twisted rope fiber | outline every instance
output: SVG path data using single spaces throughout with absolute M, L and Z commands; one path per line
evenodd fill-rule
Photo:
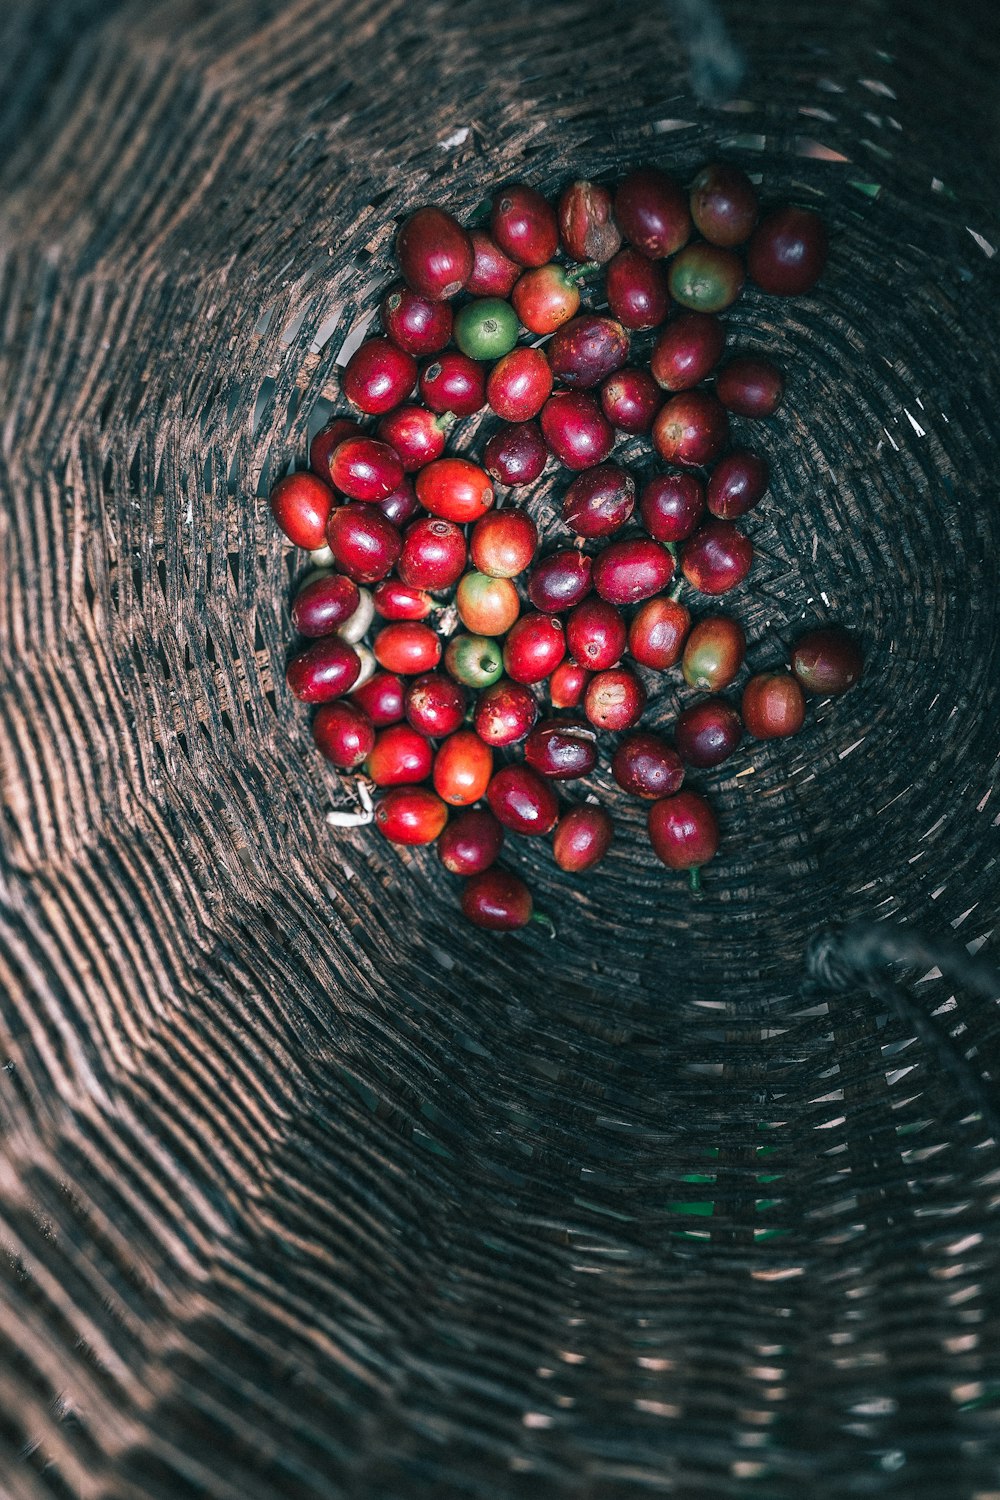
M 507 1497 L 985 1500 L 996 1490 L 1000 1320 L 992 1086 L 1000 1048 L 995 1000 L 950 967 L 905 987 L 851 961 L 836 992 L 803 983 L 803 954 L 819 930 L 922 936 L 929 953 L 888 952 L 930 966 L 943 938 L 996 969 L 1000 535 L 994 465 L 998 401 L 996 44 L 971 6 L 856 0 L 847 9 L 782 1 L 687 7 L 277 0 L 41 5 L 21 1 L 0 16 L 0 213 L 0 775 L 0 1494 L 13 1500 L 429 1500 Z M 778 662 L 802 623 L 835 616 L 860 631 L 868 657 L 864 681 L 785 746 L 749 746 L 704 784 L 719 808 L 726 841 L 699 904 L 654 864 L 641 823 L 602 767 L 589 785 L 613 804 L 620 837 L 599 879 L 567 879 L 532 840 L 517 855 L 562 941 L 499 941 L 456 926 L 453 889 L 431 852 L 401 856 L 365 830 L 329 835 L 322 819 L 347 788 L 317 757 L 282 680 L 297 559 L 284 552 L 267 513 L 266 492 L 339 400 L 338 351 L 379 301 L 398 219 L 428 199 L 470 216 L 498 181 L 523 175 L 554 192 L 570 172 L 611 180 L 633 162 L 662 159 L 682 176 L 719 154 L 763 174 L 765 192 L 821 206 L 835 237 L 830 271 L 815 295 L 785 307 L 750 291 L 728 318 L 732 345 L 771 351 L 790 374 L 786 408 L 757 434 L 774 472 L 771 497 L 750 522 L 759 560 L 733 607 L 750 635 L 750 671 Z M 690 695 L 669 680 L 649 716 L 666 727 Z M 554 536 L 550 481 L 528 497 Z

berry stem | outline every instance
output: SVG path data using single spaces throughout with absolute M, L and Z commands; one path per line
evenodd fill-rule
M 551 917 L 546 913 L 535 911 L 529 921 L 545 928 L 550 939 L 555 939 L 557 932 L 555 924 Z
M 699 866 L 692 866 L 689 871 L 689 882 L 691 893 L 696 896 L 702 894 L 702 886 L 700 868 Z
M 601 269 L 600 263 L 595 261 L 581 263 L 573 270 L 565 272 L 566 280 L 574 284 L 584 280 L 593 275 Z
M 682 577 L 676 583 L 673 588 L 669 593 L 670 600 L 675 602 L 679 601 L 682 596 L 684 591 L 685 582 Z

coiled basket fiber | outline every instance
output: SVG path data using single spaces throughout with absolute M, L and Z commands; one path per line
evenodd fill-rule
M 0 608 L 2 823 L 0 1154 L 0 1490 L 5 1500 L 495 1500 L 499 1497 L 995 1500 L 1000 1491 L 1000 1154 L 984 1113 L 910 1020 L 927 1016 L 985 1093 L 1000 1061 L 996 1001 L 919 967 L 905 972 L 909 1010 L 859 982 L 825 991 L 805 979 L 806 946 L 829 923 L 884 920 L 997 960 L 1000 707 L 998 628 L 998 143 L 996 19 L 967 2 L 733 0 L 722 14 L 700 4 L 238 0 L 9 0 L 0 17 L 0 343 Z M 520 856 L 561 937 L 497 940 L 458 925 L 454 889 L 431 852 L 400 855 L 372 833 L 324 826 L 350 788 L 318 759 L 283 682 L 291 574 L 300 568 L 270 523 L 265 494 L 337 401 L 337 354 L 386 281 L 395 222 L 428 198 L 469 215 L 499 180 L 522 175 L 543 187 L 653 159 L 684 173 L 720 154 L 764 175 L 765 192 L 821 206 L 835 234 L 830 270 L 815 294 L 787 305 L 750 291 L 730 317 L 736 343 L 774 351 L 790 372 L 788 403 L 762 436 L 775 473 L 771 499 L 750 521 L 760 560 L 738 603 L 756 668 L 779 660 L 799 623 L 835 616 L 859 631 L 869 660 L 863 683 L 788 744 L 751 746 L 708 782 L 726 833 L 699 904 L 654 862 L 637 807 L 611 792 L 621 836 L 601 875 L 562 878 L 542 848 Z M 667 724 L 681 700 L 671 686 L 652 715 Z

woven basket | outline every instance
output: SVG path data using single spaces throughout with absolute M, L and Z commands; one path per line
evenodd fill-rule
M 2 825 L 0 1156 L 0 1490 L 5 1500 L 504 1500 L 508 1497 L 993 1500 L 1000 1494 L 1000 1162 L 989 1094 L 1000 1060 L 997 989 L 964 966 L 998 953 L 1000 665 L 996 427 L 999 406 L 997 35 L 971 2 L 732 0 L 723 19 L 710 5 L 547 0 L 210 0 L 10 0 L 0 16 L 2 420 L 0 606 Z M 681 173 L 720 154 L 763 174 L 766 192 L 821 205 L 835 234 L 831 268 L 814 295 L 786 304 L 750 291 L 729 318 L 740 344 L 774 351 L 792 374 L 786 407 L 762 438 L 775 471 L 771 498 L 750 521 L 760 560 L 739 599 L 755 668 L 779 660 L 799 623 L 835 616 L 859 630 L 869 660 L 862 684 L 785 745 L 754 745 L 707 779 L 726 834 L 699 903 L 652 859 L 638 809 L 601 777 L 621 832 L 602 873 L 562 877 L 543 848 L 518 855 L 561 937 L 488 938 L 457 923 L 455 889 L 432 853 L 399 854 L 370 830 L 333 832 L 323 818 L 350 790 L 318 757 L 283 681 L 292 569 L 263 497 L 337 400 L 337 355 L 386 280 L 395 221 L 422 200 L 470 214 L 498 180 L 521 175 L 543 187 L 653 159 Z M 826 938 L 817 932 L 878 921 L 891 940 Z M 650 717 L 668 724 L 680 700 L 671 686 Z

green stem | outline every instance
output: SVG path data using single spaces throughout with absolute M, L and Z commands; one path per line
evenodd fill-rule
M 575 284 L 588 278 L 602 269 L 601 264 L 595 261 L 581 263 L 575 270 L 565 272 L 567 281 Z
M 681 598 L 683 594 L 685 585 L 685 581 L 682 577 L 675 584 L 669 595 L 670 601 L 678 602 Z
M 696 896 L 702 894 L 702 887 L 700 867 L 694 866 L 689 869 L 689 882 L 691 893 Z
M 544 927 L 547 931 L 550 939 L 555 939 L 557 932 L 555 924 L 551 917 L 542 912 L 535 911 L 529 921 Z

